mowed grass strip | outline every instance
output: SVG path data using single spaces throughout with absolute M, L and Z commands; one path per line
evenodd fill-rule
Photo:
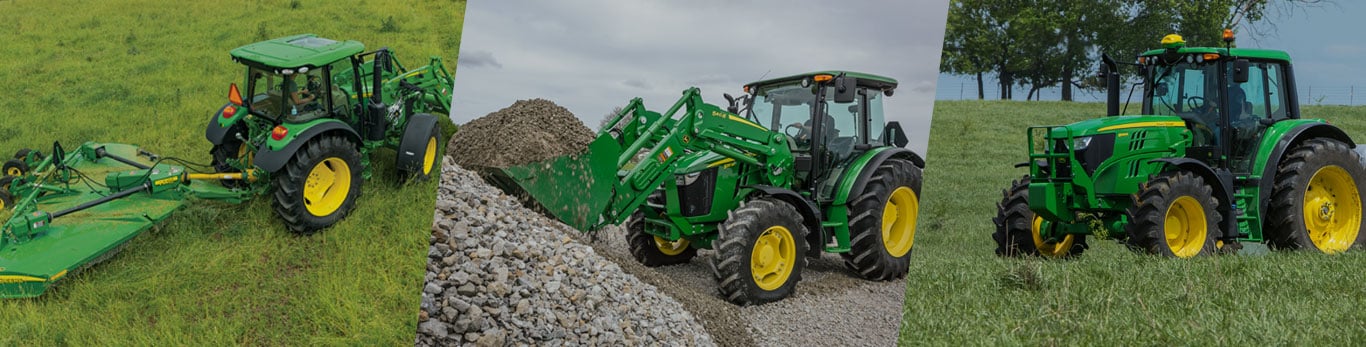
M 277 221 L 267 195 L 242 205 L 198 201 L 128 244 L 121 254 L 89 270 L 69 277 L 38 300 L 0 300 L 0 345 L 97 345 L 120 344 L 396 345 L 413 343 L 436 183 L 402 185 L 393 177 L 393 151 L 383 150 L 376 157 L 376 178 L 366 182 L 356 210 L 344 222 L 310 237 L 294 236 Z M 228 50 L 255 41 L 299 33 L 314 33 L 327 38 L 360 40 L 370 49 L 389 46 L 407 67 L 426 65 L 429 56 L 439 55 L 454 73 L 465 2 L 461 1 L 269 1 L 188 2 L 111 0 L 99 1 L 58 1 L 0 1 L 0 32 L 7 40 L 0 48 L 0 79 L 5 85 L 0 107 L 0 154 L 7 159 L 19 147 L 48 151 L 56 140 L 71 149 L 85 141 L 134 143 L 160 154 L 205 163 L 211 161 L 203 131 L 213 111 L 225 103 L 229 83 L 240 83 L 245 69 L 229 60 Z
M 1104 115 L 1104 104 L 1090 103 L 983 101 L 941 101 L 936 104 L 929 149 L 919 233 L 909 275 L 900 341 L 903 345 L 1227 345 L 1239 344 L 1340 345 L 1366 339 L 1366 284 L 1361 274 L 1366 267 L 1366 253 L 1355 252 L 1334 256 L 1301 252 L 1211 257 L 1183 260 L 1136 254 L 1114 241 L 1090 239 L 1091 248 L 1076 260 L 1004 259 L 994 255 L 993 220 L 1004 188 L 1028 172 L 1012 165 L 1027 160 L 1025 128 L 1032 125 L 1059 125 Z M 1328 119 L 1359 141 L 1366 140 L 1366 107 L 1304 106 L 1304 116 Z

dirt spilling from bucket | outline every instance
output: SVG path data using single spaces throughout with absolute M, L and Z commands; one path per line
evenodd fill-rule
M 542 161 L 565 155 L 583 153 L 594 138 L 594 132 L 580 121 L 573 113 L 549 100 L 542 99 L 518 100 L 507 107 L 466 123 L 452 137 L 447 147 L 448 153 L 457 164 L 466 167 L 491 167 L 504 168 Z

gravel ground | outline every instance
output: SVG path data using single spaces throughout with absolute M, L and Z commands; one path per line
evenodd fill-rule
M 695 317 L 672 298 L 624 271 L 621 267 L 568 236 L 574 230 L 522 207 L 517 200 L 484 183 L 480 178 L 447 159 L 439 189 L 428 256 L 428 269 L 422 294 L 417 345 L 470 345 L 487 346 L 520 345 L 643 345 L 711 346 L 715 343 Z
M 840 255 L 826 254 L 819 259 L 810 259 L 794 295 L 780 301 L 756 306 L 739 307 L 722 300 L 711 266 L 715 252 L 703 250 L 688 264 L 651 268 L 638 264 L 629 253 L 625 239 L 625 229 L 618 227 L 610 227 L 597 233 L 596 240 L 584 235 L 576 237 L 642 280 L 654 285 L 683 304 L 689 311 L 699 318 L 718 344 L 728 346 L 854 345 L 895 346 L 902 314 L 905 285 L 903 280 L 876 282 L 861 279 L 845 267 Z

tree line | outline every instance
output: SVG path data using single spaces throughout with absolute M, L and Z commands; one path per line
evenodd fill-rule
M 978 99 L 985 99 L 983 87 L 985 77 L 992 76 L 999 87 L 1001 99 L 1014 99 L 1013 87 L 1027 88 L 1026 100 L 1033 99 L 1043 88 L 1060 87 L 1062 100 L 1070 102 L 1076 89 L 1105 89 L 1096 75 L 1100 55 L 1104 52 L 1117 60 L 1126 61 L 1144 51 L 1159 47 L 1159 40 L 1167 34 L 1178 33 L 1192 46 L 1222 45 L 1221 36 L 1224 28 L 1244 28 L 1268 18 L 1270 10 L 1284 10 L 1299 6 L 1321 4 L 1322 0 L 1220 0 L 1200 1 L 1178 0 L 951 0 L 940 65 L 941 72 L 976 77 Z

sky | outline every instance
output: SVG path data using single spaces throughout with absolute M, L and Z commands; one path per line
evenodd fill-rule
M 1273 9 L 1268 20 L 1255 24 L 1261 35 L 1253 35 L 1249 29 L 1240 29 L 1237 43 L 1241 47 L 1286 50 L 1292 58 L 1302 105 L 1323 104 L 1345 104 L 1366 105 L 1366 64 L 1360 63 L 1366 60 L 1366 36 L 1361 35 L 1361 18 L 1366 15 L 1366 1 L 1337 0 L 1317 7 L 1302 7 L 1291 10 Z M 975 79 L 968 76 L 956 76 L 945 74 L 938 79 L 940 87 L 936 99 L 976 98 Z M 1103 101 L 1103 92 L 1078 95 L 1078 100 Z M 1043 100 L 1058 100 L 1059 95 L 1056 89 L 1043 94 Z M 993 80 L 987 80 L 987 97 L 991 98 L 995 89 L 989 87 Z M 1016 99 L 1023 99 L 1028 90 L 1016 90 Z M 1161 38 L 1153 38 L 1154 47 Z
M 923 154 L 926 148 L 948 0 L 874 1 L 761 0 L 751 1 L 698 0 L 694 1 L 619 1 L 603 0 L 543 1 L 474 1 L 467 3 L 451 118 L 459 125 L 510 105 L 518 99 L 545 98 L 569 109 L 594 130 L 605 115 L 635 97 L 642 97 L 647 108 L 663 112 L 675 102 L 688 87 L 699 87 L 708 103 L 726 106 L 722 93 L 740 95 L 743 84 L 757 80 L 822 70 L 850 70 L 892 77 L 900 82 L 895 94 L 884 101 L 887 121 L 900 121 L 912 141 L 907 147 Z

